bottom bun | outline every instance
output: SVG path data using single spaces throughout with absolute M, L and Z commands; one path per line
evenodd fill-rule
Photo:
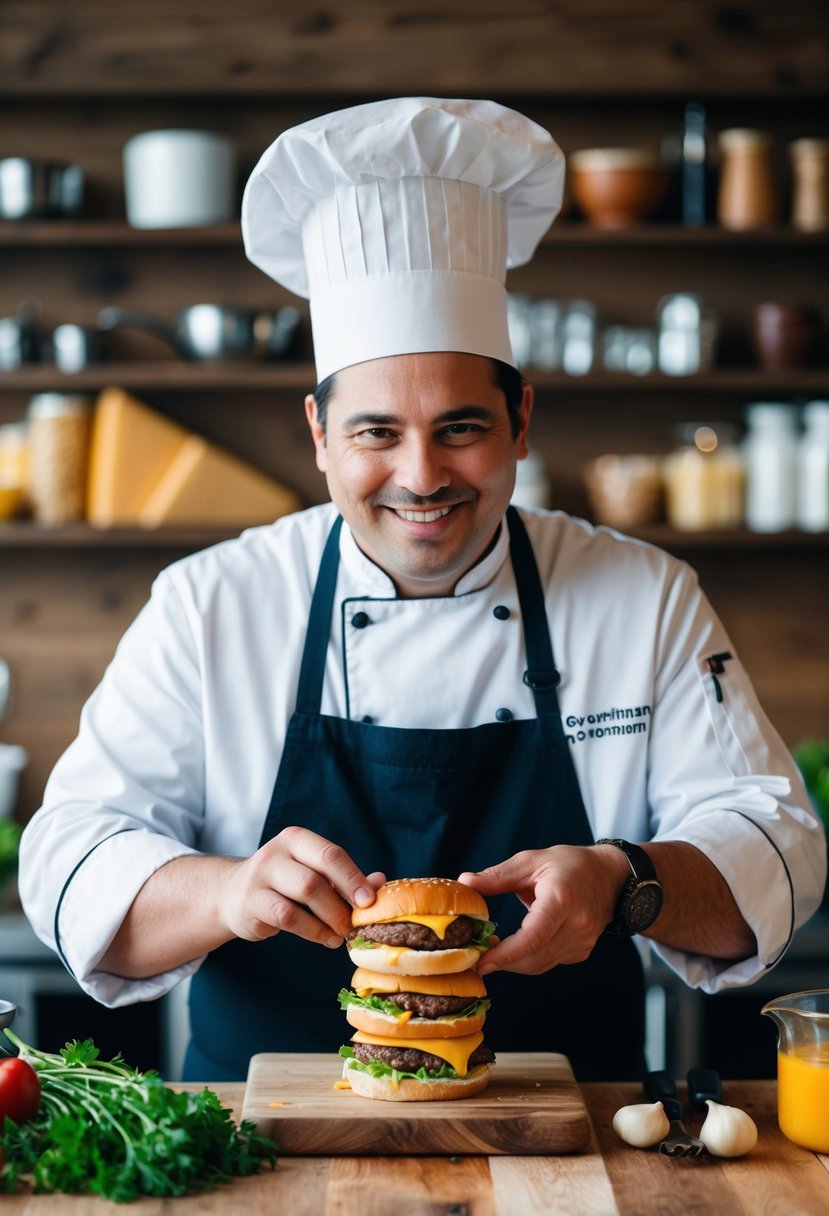
M 354 1067 L 352 1061 L 346 1059 L 343 1069 L 343 1075 L 355 1093 L 368 1099 L 398 1102 L 421 1101 L 446 1101 L 471 1097 L 483 1091 L 488 1084 L 491 1065 L 487 1064 L 476 1067 L 465 1078 L 449 1079 L 445 1078 L 423 1081 L 410 1077 L 404 1077 L 395 1085 L 391 1077 L 373 1077 L 368 1073 Z

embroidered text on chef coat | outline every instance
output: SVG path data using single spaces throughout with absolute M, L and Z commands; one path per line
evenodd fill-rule
M 565 720 L 565 726 L 571 732 L 566 737 L 572 745 L 589 739 L 599 739 L 635 735 L 647 735 L 652 706 L 642 705 L 631 707 L 614 707 L 584 715 L 568 714 Z

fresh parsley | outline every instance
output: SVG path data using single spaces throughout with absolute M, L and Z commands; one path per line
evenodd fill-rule
M 8 1118 L 0 1132 L 0 1148 L 6 1160 L 0 1175 L 0 1191 L 16 1192 L 22 1180 L 31 1181 L 36 1193 L 92 1193 L 117 1202 L 129 1202 L 142 1196 L 175 1197 L 211 1189 L 235 1176 L 257 1173 L 264 1161 L 274 1166 L 279 1149 L 272 1141 L 255 1133 L 254 1124 L 245 1120 L 238 1128 L 216 1094 L 206 1088 L 198 1092 L 181 1092 L 167 1087 L 154 1070 L 143 1073 L 127 1065 L 120 1054 L 109 1061 L 99 1060 L 100 1052 L 91 1039 L 68 1042 L 58 1055 L 35 1050 L 6 1028 L 5 1034 L 37 1073 L 41 1087 L 41 1103 L 33 1119 L 19 1125 Z

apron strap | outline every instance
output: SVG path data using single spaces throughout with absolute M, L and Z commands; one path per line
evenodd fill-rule
M 323 552 L 309 614 L 308 625 L 299 678 L 296 707 L 296 713 L 320 714 L 324 676 L 332 613 L 339 563 L 339 542 L 343 519 L 338 516 L 331 529 Z
M 510 536 L 510 553 L 514 569 L 525 634 L 527 665 L 522 681 L 532 690 L 539 719 L 551 718 L 560 723 L 560 713 L 555 690 L 561 682 L 561 676 L 555 666 L 542 587 L 532 547 L 525 527 L 517 510 L 511 505 L 507 511 L 507 520 Z

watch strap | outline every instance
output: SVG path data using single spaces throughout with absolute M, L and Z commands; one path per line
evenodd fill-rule
M 656 880 L 657 876 L 655 868 L 651 859 L 647 853 L 641 846 L 622 839 L 610 838 L 603 838 L 596 841 L 596 845 L 609 844 L 618 848 L 626 855 L 634 879 L 649 879 Z
M 661 887 L 652 860 L 642 847 L 622 839 L 602 838 L 596 844 L 610 844 L 620 849 L 626 855 L 631 873 L 624 883 L 612 920 L 605 928 L 604 932 L 613 935 L 631 936 L 650 926 L 658 915 L 662 905 Z M 648 902 L 643 906 L 641 900 L 648 897 Z

